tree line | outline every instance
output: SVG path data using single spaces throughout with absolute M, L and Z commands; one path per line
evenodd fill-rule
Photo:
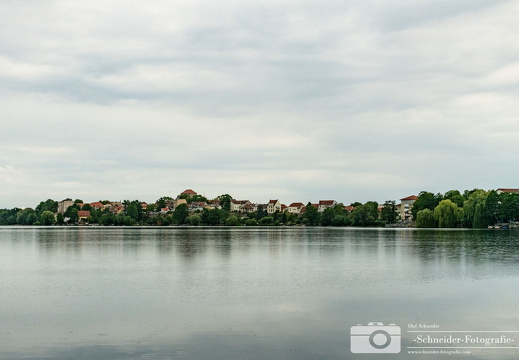
M 395 201 L 387 201 L 380 207 L 376 201 L 369 201 L 363 204 L 358 202 L 350 204 L 353 210 L 349 212 L 342 203 L 326 208 L 322 213 L 309 202 L 306 206 L 305 212 L 301 215 L 284 212 L 267 213 L 265 206 L 258 206 L 257 211 L 245 215 L 229 211 L 232 198 L 228 193 L 217 197 L 221 208 L 206 209 L 190 212 L 187 204 L 180 204 L 172 211 L 161 213 L 159 209 L 166 208 L 173 198 L 169 197 L 162 197 L 145 209 L 139 200 L 124 200 L 123 211 L 116 214 L 107 209 L 94 209 L 88 204 L 82 204 L 83 200 L 77 199 L 67 208 L 64 214 L 57 212 L 58 202 L 51 199 L 40 202 L 34 209 L 26 208 L 0 209 L 0 225 L 54 225 L 77 224 L 79 220 L 79 211 L 90 210 L 90 215 L 87 220 L 89 224 L 130 226 L 135 225 L 166 226 L 170 225 L 215 226 L 219 225 L 230 226 L 272 226 L 289 225 L 326 226 L 383 226 L 387 224 L 396 224 L 401 222 Z M 489 191 L 475 189 L 461 193 L 457 190 L 451 190 L 444 194 L 421 191 L 412 207 L 411 213 L 417 227 L 453 227 L 482 228 L 502 222 L 519 219 L 519 194 L 503 193 L 499 194 L 494 190 Z M 211 202 L 198 194 L 192 197 L 184 197 L 189 204 L 195 201 Z M 109 201 L 99 201 L 105 205 Z
M 496 190 L 487 191 L 480 189 L 466 190 L 463 194 L 456 190 L 449 191 L 444 194 L 434 194 L 429 192 L 423 191 L 419 194 L 418 198 L 414 203 L 411 211 L 417 227 L 428 228 L 450 228 L 454 227 L 475 228 L 484 228 L 501 223 L 507 223 L 510 221 L 517 221 L 519 218 L 519 194 L 503 192 L 499 194 Z
M 139 200 L 124 200 L 123 205 L 123 211 L 116 214 L 107 209 L 94 209 L 88 204 L 83 204 L 82 199 L 76 199 L 72 205 L 68 207 L 63 214 L 57 212 L 58 202 L 51 199 L 42 202 L 35 208 L 17 208 L 0 210 L 0 225 L 54 225 L 77 224 L 80 220 L 79 211 L 90 211 L 90 216 L 86 219 L 89 224 L 110 225 L 151 225 L 166 226 L 170 225 L 249 226 L 307 225 L 312 226 L 382 226 L 386 223 L 391 223 L 397 220 L 396 206 L 394 201 L 387 201 L 384 205 L 381 212 L 378 211 L 378 202 L 370 201 L 364 204 L 358 203 L 351 204 L 355 209 L 351 212 L 347 211 L 342 203 L 319 212 L 309 201 L 306 207 L 306 212 L 300 215 L 284 212 L 267 213 L 266 206 L 259 205 L 257 211 L 246 214 L 242 214 L 229 211 L 232 197 L 226 193 L 217 198 L 221 208 L 206 209 L 190 212 L 187 204 L 179 204 L 174 210 L 163 213 L 159 211 L 175 199 L 168 197 L 162 197 L 152 204 L 148 204 L 145 210 Z M 189 205 L 194 201 L 211 202 L 198 194 L 192 197 L 184 197 Z M 99 201 L 104 204 L 109 201 Z

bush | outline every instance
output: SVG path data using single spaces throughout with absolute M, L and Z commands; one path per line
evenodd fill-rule
M 254 219 L 250 218 L 252 219 L 248 219 L 245 223 L 246 226 L 257 226 L 258 224 L 258 222 Z
M 265 217 L 260 220 L 260 224 L 263 225 L 272 225 L 273 221 L 274 221 L 273 217 L 268 216 L 266 217 Z
M 199 225 L 201 221 L 200 216 L 196 215 L 191 215 L 193 216 L 189 216 L 186 221 L 187 223 L 193 226 L 197 226 Z
M 231 215 L 225 221 L 225 225 L 228 226 L 236 226 L 240 225 L 240 219 L 237 217 L 239 216 Z

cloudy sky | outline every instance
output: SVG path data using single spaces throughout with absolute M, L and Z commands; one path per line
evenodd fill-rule
M 273 1 L 213 0 L 92 0 L 83 2 L 60 0 L 3 0 L 0 4 L 0 208 L 35 206 L 43 199 L 81 198 L 85 201 L 137 199 L 151 202 L 162 196 L 174 196 L 189 187 L 211 198 L 226 193 L 260 203 L 276 197 L 285 203 L 335 199 L 343 203 L 394 200 L 426 190 L 440 193 L 452 189 L 519 187 L 519 127 L 519 29 L 517 1 L 447 0 L 280 0 Z

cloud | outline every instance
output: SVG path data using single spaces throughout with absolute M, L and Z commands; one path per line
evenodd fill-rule
M 519 26 L 513 14 L 518 10 L 515 2 L 449 1 L 327 1 L 207 2 L 154 1 L 146 2 L 112 0 L 71 3 L 50 1 L 4 2 L 0 5 L 0 82 L 0 105 L 2 109 L 0 168 L 18 169 L 24 178 L 23 186 L 4 181 L 6 207 L 18 205 L 19 196 L 37 203 L 41 198 L 78 196 L 143 198 L 148 201 L 192 187 L 215 196 L 226 192 L 261 202 L 269 197 L 286 196 L 285 202 L 314 200 L 323 196 L 345 202 L 396 199 L 422 190 L 439 191 L 460 188 L 513 186 L 517 173 L 510 166 L 517 151 L 515 124 L 518 50 L 512 46 Z

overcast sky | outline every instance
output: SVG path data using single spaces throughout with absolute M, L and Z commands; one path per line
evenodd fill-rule
M 452 189 L 519 187 L 519 37 L 519 2 L 492 0 L 274 0 L 253 1 L 95 0 L 86 1 L 42 0 L 1 0 L 0 9 L 0 208 L 34 207 L 43 199 L 80 198 L 85 201 L 137 199 L 151 202 L 162 196 L 175 196 L 188 187 L 211 198 L 224 193 L 262 203 L 278 198 L 285 203 L 334 199 L 343 203 L 394 200 L 423 191 L 442 192 Z

